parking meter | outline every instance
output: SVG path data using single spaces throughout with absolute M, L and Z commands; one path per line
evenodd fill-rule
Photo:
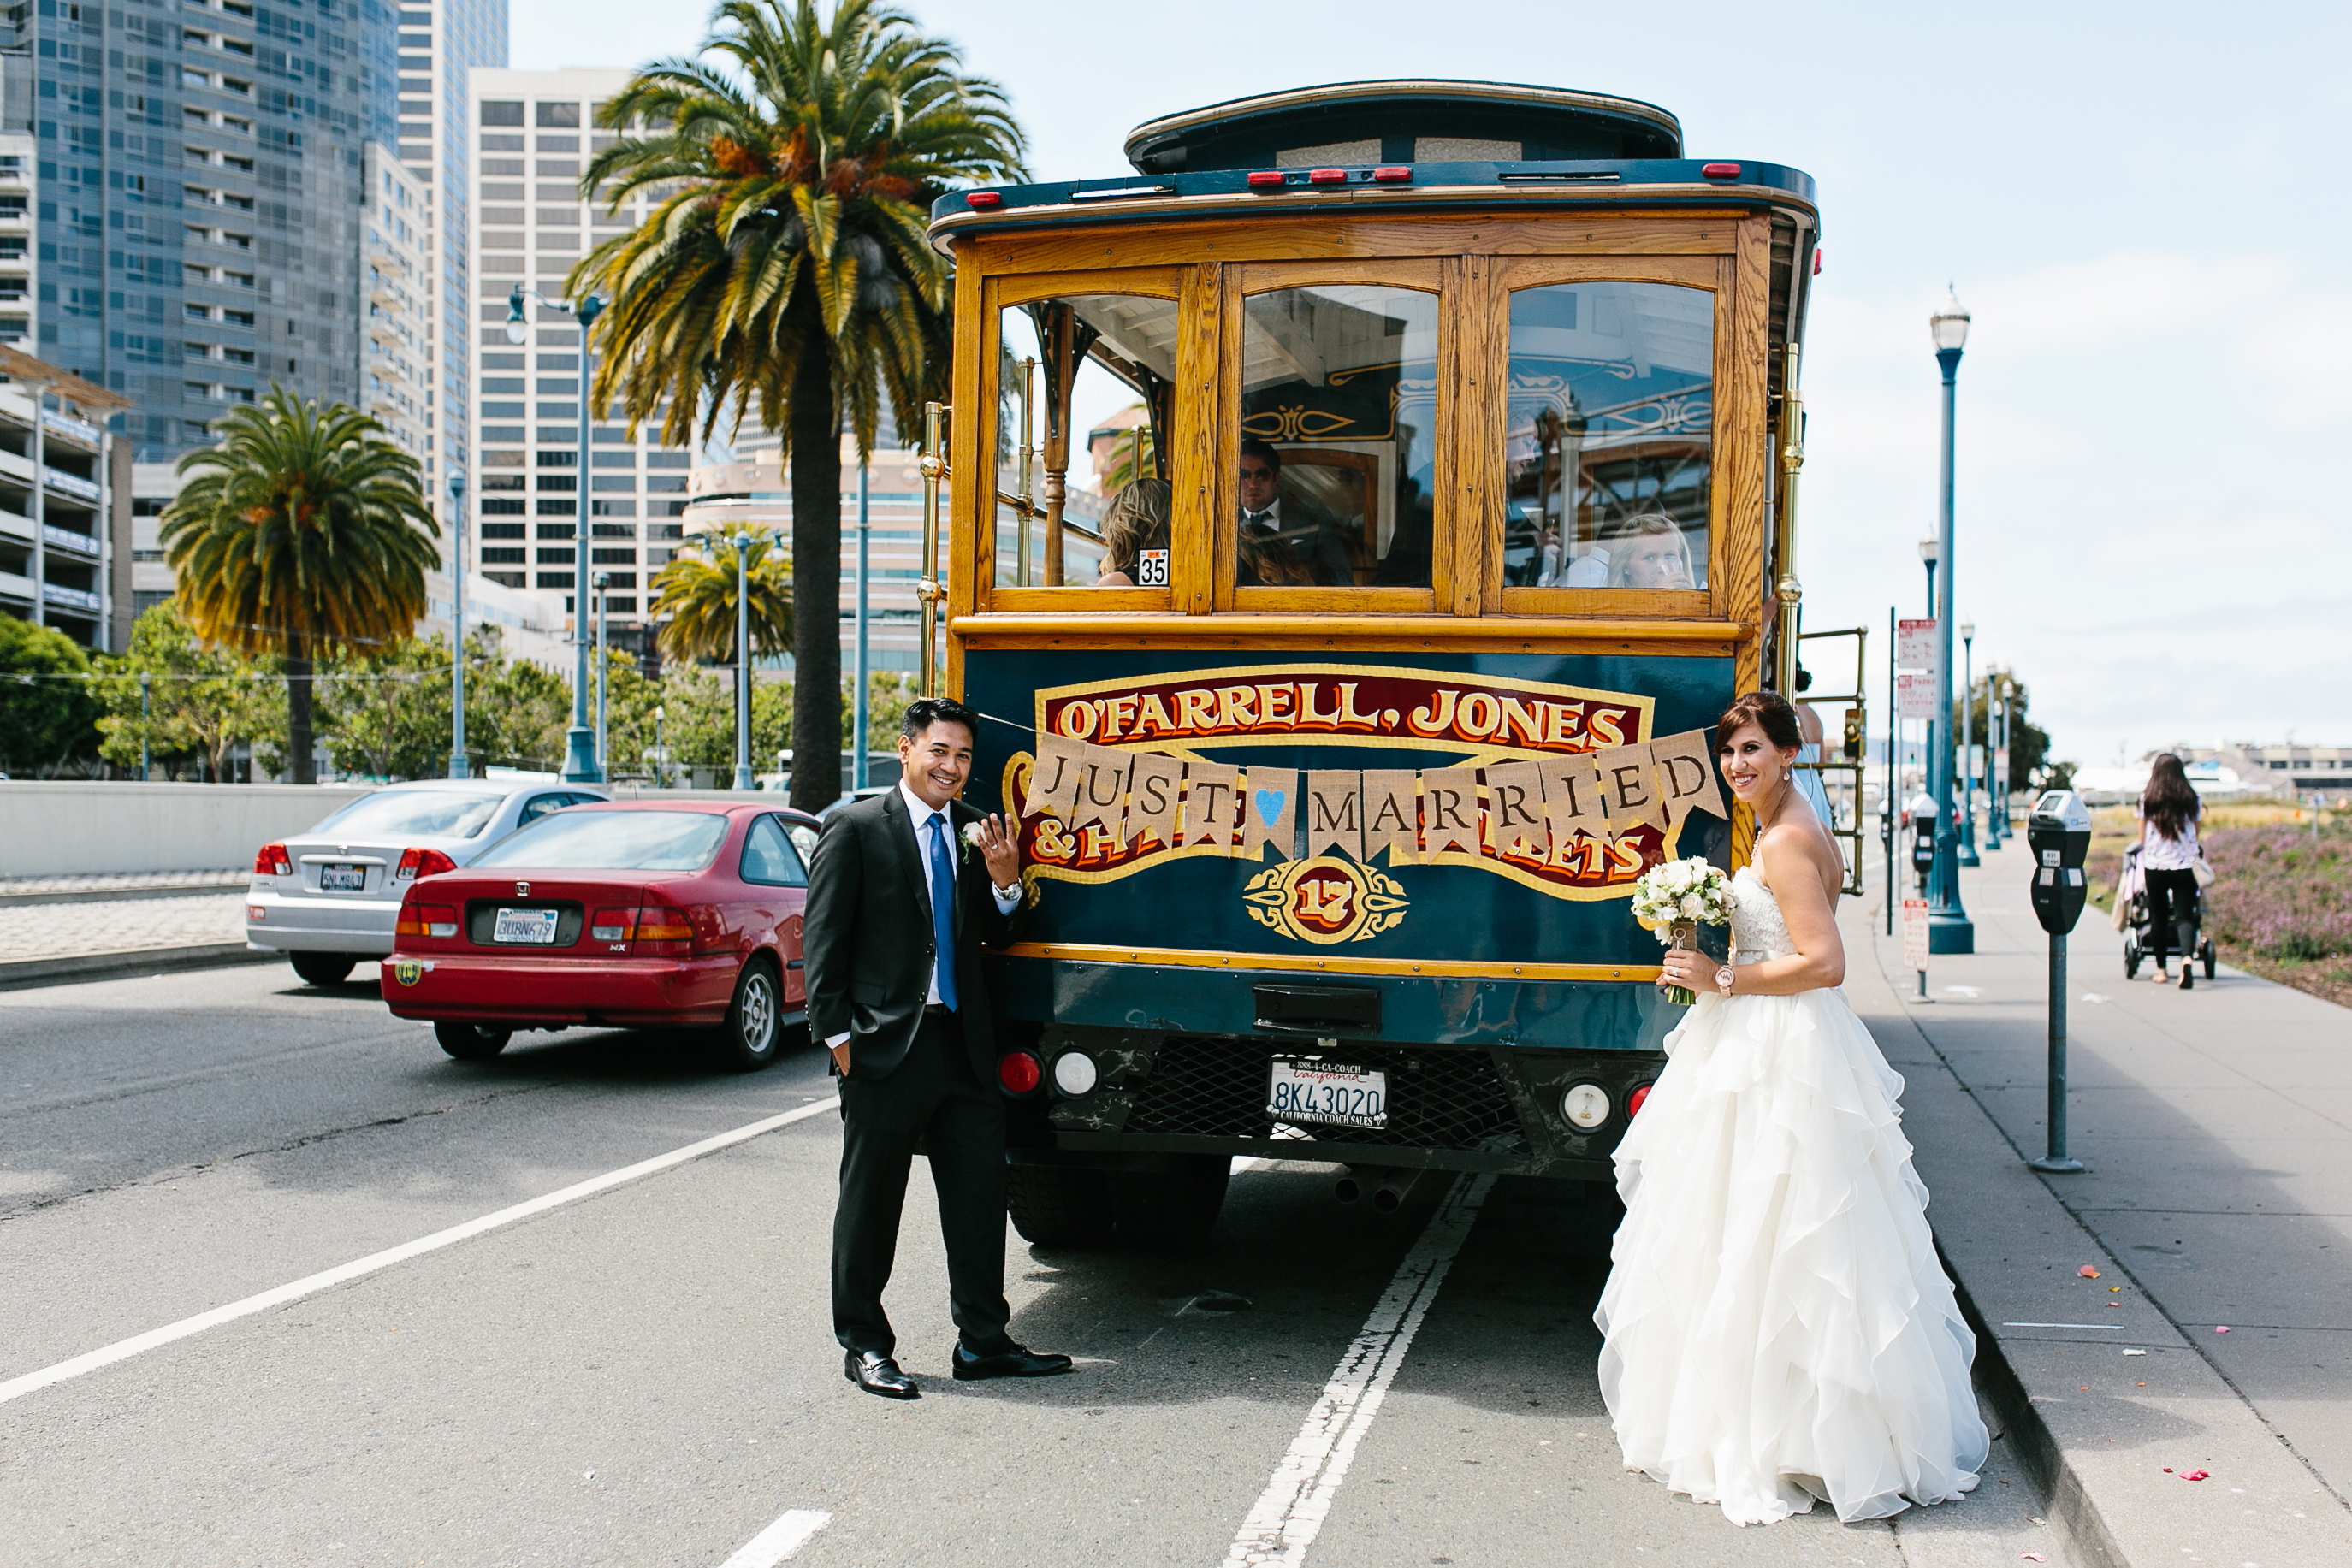
M 2051 790 L 2039 797 L 2028 820 L 2028 840 L 2036 862 L 2030 897 L 2042 929 L 2056 936 L 2070 933 L 2079 918 L 2087 894 L 2084 866 L 2091 836 L 2092 816 L 2079 795 L 2070 790 Z
M 1906 811 L 1913 834 L 1912 863 L 1923 884 L 1932 872 L 1936 859 L 1937 808 L 1935 799 L 1930 795 L 1922 792 L 1909 803 Z
M 2067 939 L 2082 911 L 2086 893 L 2084 869 L 2093 825 L 2090 812 L 2079 795 L 2070 790 L 2050 790 L 2039 797 L 2028 819 L 2027 835 L 2035 863 L 2030 892 L 2036 916 L 2049 936 L 2048 1050 L 2048 1141 L 2046 1155 L 2029 1162 L 2034 1168 L 2047 1172 L 2077 1173 L 2085 1168 L 2067 1152 L 2067 1073 L 2066 1056 Z

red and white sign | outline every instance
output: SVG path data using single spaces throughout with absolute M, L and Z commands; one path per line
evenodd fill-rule
M 1903 900 L 1902 917 L 1904 967 L 1923 973 L 1929 967 L 1929 933 L 1928 903 L 1925 898 L 1913 897 Z
M 1895 662 L 1898 668 L 1931 670 L 1936 664 L 1938 653 L 1937 634 L 1937 622 L 1933 619 L 1898 620 L 1896 631 Z
M 1896 706 L 1898 718 L 1906 720 L 1932 720 L 1937 716 L 1938 705 L 1937 683 L 1933 674 L 1926 673 L 1902 672 L 1896 675 Z
M 1990 779 L 1997 786 L 2005 785 L 2010 777 L 2011 753 L 2006 747 L 1995 749 Z

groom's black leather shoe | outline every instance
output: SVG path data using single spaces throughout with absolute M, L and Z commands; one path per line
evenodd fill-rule
M 845 1375 L 867 1393 L 888 1398 L 908 1400 L 920 1397 L 919 1388 L 892 1358 L 874 1354 L 851 1351 L 845 1354 Z
M 1059 1375 L 1072 1371 L 1073 1360 L 1066 1354 L 1033 1353 L 1013 1343 L 1001 1352 L 982 1355 L 973 1354 L 959 1342 L 952 1354 L 952 1375 L 955 1379 L 965 1381 L 1008 1377 L 1035 1377 Z

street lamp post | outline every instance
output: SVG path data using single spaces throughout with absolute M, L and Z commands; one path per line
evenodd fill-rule
M 1962 722 L 1959 749 L 1962 780 L 1960 833 L 1958 862 L 1964 867 L 1977 867 L 1980 862 L 1975 841 L 1975 745 L 1972 660 L 1973 621 L 1963 622 L 1958 629 L 1963 647 Z
M 600 571 L 594 574 L 596 639 L 597 656 L 595 674 L 596 696 L 595 756 L 601 776 L 609 777 L 607 704 L 607 683 L 609 667 L 606 615 L 610 573 Z
M 662 741 L 662 726 L 665 716 L 665 706 L 657 704 L 652 712 L 655 729 L 655 744 L 653 758 L 656 771 L 656 788 L 666 789 L 668 786 L 667 772 L 667 755 Z
M 869 464 L 861 457 L 858 474 L 856 533 L 857 544 L 856 583 L 856 642 L 854 668 L 852 789 L 862 790 L 868 783 L 869 600 L 868 595 L 870 536 Z
M 452 467 L 447 479 L 454 533 L 452 564 L 453 594 L 452 734 L 447 778 L 459 780 L 470 777 L 465 734 L 465 667 L 466 647 L 465 581 L 467 568 L 465 543 L 465 476 L 462 468 Z
M 591 434 L 591 329 L 604 305 L 593 293 L 577 301 L 551 301 L 535 289 L 526 289 L 519 283 L 510 290 L 505 332 L 509 342 L 520 346 L 529 335 L 522 311 L 526 295 L 544 307 L 571 313 L 580 325 L 579 442 L 575 518 L 575 570 L 573 574 L 572 617 L 575 665 L 572 721 L 568 732 L 562 777 L 567 782 L 602 783 L 603 777 L 587 714 L 589 642 L 587 605 L 589 548 L 588 500 Z
M 751 757 L 751 734 L 752 683 L 749 627 L 749 563 L 753 542 L 766 542 L 773 537 L 771 531 L 746 527 L 734 536 L 738 565 L 738 596 L 736 618 L 737 693 L 737 741 L 733 789 L 747 791 L 756 788 Z
M 1960 861 L 1954 813 L 1950 665 L 1955 625 L 1952 618 L 1957 572 L 1954 536 L 1956 377 L 1971 319 L 1949 290 L 1947 301 L 1930 319 L 1931 333 L 1942 375 L 1943 404 L 1937 556 L 1943 567 L 1936 601 L 1937 626 L 1937 731 L 1929 757 L 1937 810 L 1936 849 L 1930 892 L 1929 952 L 1963 955 L 1973 952 L 1973 925 L 1961 903 L 1958 875 Z
M 2005 671 L 2001 682 L 2001 725 L 1998 752 L 2004 757 L 2011 753 L 2013 743 L 2013 716 L 2016 687 Z M 2014 831 L 2010 825 L 2010 768 L 2005 764 L 1998 768 L 1999 812 L 2004 837 L 2014 837 Z
M 150 675 L 142 673 L 140 678 L 142 695 L 142 764 L 141 781 L 148 781 L 152 776 L 150 740 Z
M 1937 613 L 1936 581 L 1937 570 L 1941 547 L 1940 539 L 1931 538 L 1921 541 L 1917 548 L 1925 567 L 1927 582 L 1927 613 L 1932 620 Z

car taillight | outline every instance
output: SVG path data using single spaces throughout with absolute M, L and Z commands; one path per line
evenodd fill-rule
M 637 910 L 634 935 L 637 952 L 655 955 L 681 955 L 691 951 L 693 929 L 685 912 L 670 906 L 646 905 Z
M 630 939 L 635 923 L 635 911 L 632 909 L 607 909 L 596 910 L 590 924 L 590 933 L 593 939 L 604 942 L 623 942 Z
M 1627 1097 L 1626 1109 L 1629 1119 L 1637 1114 L 1644 1103 L 1653 1085 L 1645 1083 L 1634 1088 Z
M 287 846 L 281 842 L 264 845 L 257 852 L 254 863 L 254 874 L 284 876 L 292 874 L 292 867 Z
M 1000 1083 L 1010 1092 L 1024 1095 L 1034 1092 L 1042 1082 L 1043 1074 L 1041 1062 L 1035 1055 L 1027 1051 L 1014 1051 L 1001 1057 L 999 1066 Z
M 455 938 L 458 931 L 457 911 L 452 906 L 404 904 L 400 912 L 396 925 L 396 936 Z
M 395 869 L 395 880 L 406 881 L 433 875 L 457 869 L 454 860 L 443 852 L 429 848 L 410 847 L 404 850 Z

